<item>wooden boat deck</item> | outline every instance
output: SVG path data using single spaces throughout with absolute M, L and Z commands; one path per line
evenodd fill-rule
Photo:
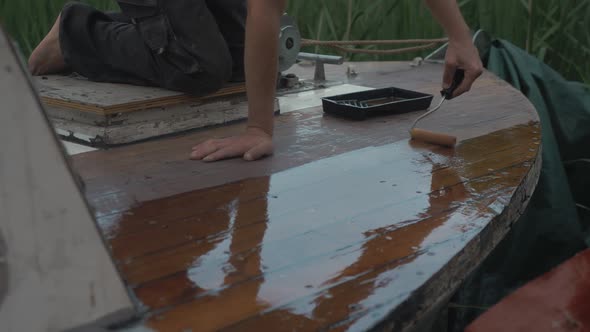
M 209 164 L 187 160 L 191 147 L 202 139 L 238 134 L 244 125 L 236 124 L 180 136 L 72 157 L 74 166 L 85 182 L 85 192 L 123 278 L 146 312 L 143 326 L 158 331 L 257 331 L 364 330 L 374 327 L 398 330 L 411 327 L 452 293 L 471 270 L 488 254 L 522 213 L 535 186 L 540 168 L 540 124 L 534 109 L 524 96 L 490 73 L 485 73 L 469 95 L 445 103 L 440 112 L 421 123 L 420 127 L 452 133 L 461 139 L 456 151 L 408 140 L 408 126 L 419 113 L 374 118 L 359 123 L 325 115 L 316 107 L 279 116 L 276 121 L 275 156 L 256 162 L 233 160 Z M 348 80 L 342 67 L 328 67 L 328 76 L 352 84 L 377 87 L 394 86 L 437 94 L 443 66 L 428 63 L 414 69 L 406 63 L 355 63 L 358 76 Z M 296 68 L 300 77 L 313 76 L 313 68 Z

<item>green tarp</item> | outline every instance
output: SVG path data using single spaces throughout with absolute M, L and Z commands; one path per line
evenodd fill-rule
M 506 41 L 496 39 L 483 57 L 486 68 L 511 84 L 525 95 L 536 108 L 542 123 L 543 165 L 538 186 L 524 215 L 514 226 L 508 235 L 474 274 L 467 281 L 452 301 L 449 311 L 449 319 L 454 331 L 462 331 L 463 327 L 489 307 L 518 287 L 549 270 L 589 245 L 588 226 L 590 222 L 590 213 L 586 207 L 590 207 L 590 88 L 580 83 L 567 81 L 558 73 L 521 49 Z

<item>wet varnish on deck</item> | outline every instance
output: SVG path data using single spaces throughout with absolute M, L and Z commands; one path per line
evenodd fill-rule
M 461 140 L 455 151 L 408 140 L 407 127 L 420 112 L 355 122 L 324 115 L 319 107 L 282 115 L 276 119 L 275 156 L 258 162 L 232 160 L 210 164 L 187 160 L 192 145 L 206 138 L 225 136 L 240 132 L 243 123 L 162 140 L 75 156 L 74 165 L 86 183 L 86 193 L 124 279 L 146 311 L 144 325 L 156 331 L 284 331 L 394 329 L 410 327 L 455 290 L 466 275 L 488 254 L 522 213 L 536 183 L 540 166 L 540 126 L 532 105 L 521 94 L 487 72 L 468 95 L 446 103 L 441 112 L 421 123 L 420 127 L 456 134 Z M 332 67 L 327 76 L 350 83 L 378 87 L 393 86 L 434 93 L 439 90 L 442 66 L 429 64 L 414 69 L 404 63 L 356 63 L 357 78 L 347 80 L 344 67 Z M 297 68 L 298 74 L 312 76 L 313 68 Z

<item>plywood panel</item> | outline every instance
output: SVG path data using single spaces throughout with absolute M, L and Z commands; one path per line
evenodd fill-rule
M 102 147 L 132 143 L 143 140 L 152 139 L 162 136 L 181 133 L 206 127 L 226 124 L 246 119 L 248 115 L 247 101 L 243 98 L 233 98 L 232 102 L 220 100 L 206 104 L 186 104 L 170 106 L 166 109 L 159 108 L 139 111 L 131 113 L 125 113 L 98 121 L 80 121 L 80 114 L 87 115 L 76 111 L 52 108 L 49 112 L 54 126 L 63 132 L 90 143 L 95 146 Z M 275 114 L 279 114 L 278 100 L 274 102 Z M 79 113 L 73 116 L 67 116 L 74 113 Z
M 223 96 L 245 94 L 245 85 L 242 83 L 230 84 L 219 91 L 206 97 L 195 97 L 178 92 L 152 87 L 144 87 L 121 84 L 91 82 L 84 78 L 76 75 L 68 76 L 50 75 L 36 78 L 35 81 L 44 104 L 48 106 L 70 108 L 85 112 L 97 113 L 103 116 L 160 107 L 168 107 L 183 103 L 196 103 L 205 99 L 217 98 Z

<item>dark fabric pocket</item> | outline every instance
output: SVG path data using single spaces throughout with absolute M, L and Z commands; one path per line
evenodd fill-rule
M 198 60 L 198 55 L 190 51 L 181 41 L 176 38 L 173 28 L 165 14 L 161 14 L 156 16 L 141 20 L 137 25 L 140 32 L 145 42 L 156 55 L 161 57 L 170 64 L 184 74 L 191 75 L 201 72 L 201 67 Z
M 181 41 L 176 38 L 173 28 L 169 21 L 165 11 L 159 4 L 159 0 L 118 0 L 120 6 L 124 14 L 132 19 L 146 44 L 156 56 L 160 57 L 174 67 L 178 69 L 180 73 L 190 75 L 201 72 L 201 68 L 196 54 L 183 45 Z M 170 1 L 178 1 L 176 0 L 167 0 Z
M 185 74 L 190 75 L 197 74 L 203 71 L 196 55 L 192 54 L 180 41 L 176 40 L 172 40 L 168 45 L 166 52 L 163 55 L 166 59 L 169 62 Z
M 167 51 L 170 39 L 173 38 L 172 33 L 170 29 L 165 15 L 160 14 L 160 15 L 150 17 L 143 19 L 136 23 L 138 29 L 145 42 L 151 50 L 157 54 L 162 54 Z
M 157 15 L 159 11 L 158 0 L 117 0 L 122 12 L 130 18 L 135 19 L 140 19 Z

